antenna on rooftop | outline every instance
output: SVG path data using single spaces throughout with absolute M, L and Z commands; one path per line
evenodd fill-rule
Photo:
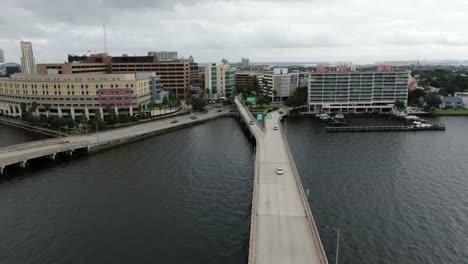
M 106 55 L 107 55 L 107 49 L 106 34 L 106 27 L 104 23 L 103 26 L 104 40 L 104 47 Z

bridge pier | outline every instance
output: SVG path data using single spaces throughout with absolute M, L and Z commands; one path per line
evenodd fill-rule
M 54 153 L 49 156 L 51 160 L 55 161 L 56 159 L 56 157 L 57 153 Z
M 23 161 L 22 160 L 19 164 L 22 169 L 26 168 L 27 162 L 27 160 Z
M 4 174 L 5 167 L 1 166 L 3 167 L 0 167 L 0 176 Z

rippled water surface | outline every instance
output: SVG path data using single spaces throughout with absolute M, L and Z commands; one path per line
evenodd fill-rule
M 35 133 L 19 128 L 8 126 L 0 123 L 0 148 L 6 146 L 13 145 L 30 141 L 38 140 L 43 139 L 48 137 L 46 136 Z
M 248 141 L 236 119 L 222 119 L 178 131 L 56 165 L 30 169 L 21 175 L 0 181 L 0 263 L 244 263 L 247 257 L 248 249 L 254 156 L 253 147 Z
M 305 188 L 311 188 L 311 206 L 317 225 L 333 224 L 342 229 L 340 249 L 340 263 L 468 263 L 468 117 L 450 117 L 437 119 L 447 125 L 447 131 L 370 133 L 327 133 L 319 123 L 311 118 L 291 118 L 287 120 L 289 142 Z M 331 229 L 319 229 L 321 236 L 330 261 L 334 261 L 336 242 L 336 234 Z

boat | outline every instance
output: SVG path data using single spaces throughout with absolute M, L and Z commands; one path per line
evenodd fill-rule
M 330 115 L 326 114 L 320 114 L 319 113 L 318 118 L 323 121 L 327 121 L 331 119 Z
M 336 119 L 344 119 L 344 115 L 342 114 L 337 114 L 333 117 Z

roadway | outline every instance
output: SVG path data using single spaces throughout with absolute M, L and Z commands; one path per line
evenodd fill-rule
M 304 195 L 300 179 L 294 166 L 280 122 L 281 115 L 279 111 L 271 112 L 272 119 L 265 118 L 264 130 L 256 123 L 249 125 L 247 120 L 247 125 L 257 140 L 256 152 L 257 152 L 254 188 L 249 263 L 263 264 L 286 263 L 306 263 L 311 264 L 328 263 L 307 201 Z M 239 112 L 247 119 L 252 119 L 252 117 L 241 103 L 236 102 L 239 108 Z M 279 167 L 283 169 L 284 175 L 278 175 L 275 170 Z
M 0 168 L 4 168 L 9 165 L 24 162 L 31 159 L 51 155 L 62 152 L 89 147 L 90 149 L 104 145 L 117 140 L 124 140 L 141 136 L 157 131 L 163 130 L 174 127 L 182 126 L 191 123 L 198 122 L 219 117 L 225 115 L 229 110 L 223 107 L 221 113 L 216 109 L 211 109 L 208 113 L 195 115 L 197 119 L 191 119 L 191 115 L 184 115 L 127 127 L 105 131 L 90 135 L 78 136 L 72 136 L 64 138 L 52 139 L 36 141 L 0 148 Z M 172 120 L 177 120 L 177 123 L 172 123 Z

